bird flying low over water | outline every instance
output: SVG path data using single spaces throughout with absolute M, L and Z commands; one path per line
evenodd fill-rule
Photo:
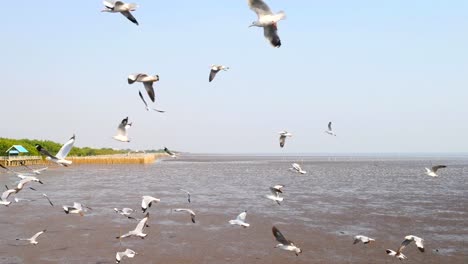
M 138 254 L 134 251 L 130 249 L 126 249 L 125 251 L 121 252 L 117 252 L 116 255 L 116 263 L 120 263 L 123 257 L 133 258 L 133 257 Z
M 289 251 L 293 251 L 296 255 L 297 256 L 303 251 L 298 247 L 291 241 L 286 239 L 278 229 L 274 226 L 273 225 L 272 230 L 273 234 L 275 238 L 280 244 L 278 244 L 274 247 L 277 248 L 278 248 Z
M 134 230 L 132 230 L 125 234 L 118 237 L 116 238 L 119 239 L 131 236 L 136 236 L 142 238 L 142 239 L 146 237 L 148 235 L 144 233 L 143 232 L 143 231 L 149 218 L 149 213 L 147 212 L 144 218 L 139 222 Z
M 386 251 L 387 255 L 398 258 L 398 259 L 403 260 L 408 258 L 404 255 L 404 254 L 399 251 L 396 252 L 390 249 L 386 249 Z
M 423 242 L 425 241 L 421 238 L 413 235 L 409 235 L 407 236 L 406 236 L 404 241 L 402 243 L 398 251 L 401 252 L 403 249 L 404 248 L 412 242 L 414 241 L 416 245 L 420 252 L 425 252 Z
M 151 207 L 151 206 L 153 202 L 157 203 L 161 200 L 151 196 L 142 196 L 142 201 L 141 205 L 142 211 L 144 214 L 148 208 Z
M 130 208 L 121 208 L 123 209 L 114 208 L 114 211 L 117 213 L 130 219 L 135 219 L 135 218 L 130 216 L 130 214 L 134 212 L 134 210 Z
M 306 174 L 307 172 L 303 170 L 299 164 L 297 163 L 292 163 L 292 167 L 290 168 L 289 169 L 294 172 L 296 172 L 302 174 Z
M 251 225 L 245 222 L 247 213 L 247 211 L 245 211 L 241 213 L 233 220 L 231 220 L 228 222 L 232 225 L 239 225 L 245 228 L 250 226 Z
M 147 103 L 142 94 L 140 90 L 139 93 L 139 95 L 141 99 L 145 105 L 146 110 L 148 111 L 152 110 L 160 113 L 164 113 L 166 111 L 162 110 L 159 110 L 154 108 L 150 108 Z
M 278 28 L 277 23 L 281 20 L 285 19 L 286 15 L 282 10 L 276 14 L 273 13 L 269 7 L 264 1 L 260 0 L 248 0 L 248 4 L 251 10 L 255 12 L 258 16 L 258 20 L 253 22 L 249 27 L 255 26 L 258 27 L 263 27 L 264 31 L 264 35 L 266 39 L 270 42 L 273 47 L 281 47 L 281 41 L 277 33 Z
M 128 76 L 128 84 L 132 84 L 135 82 L 142 82 L 146 91 L 152 102 L 155 102 L 155 94 L 153 86 L 153 83 L 159 81 L 159 75 L 151 76 L 147 74 L 141 73 L 135 73 L 137 74 L 132 74 Z
M 8 197 L 12 194 L 18 192 L 14 189 L 8 189 L 7 187 L 7 190 L 3 192 L 0 198 L 0 205 L 4 205 L 7 206 L 11 204 L 11 201 L 8 201 Z
M 286 131 L 282 131 L 278 132 L 280 135 L 279 141 L 280 143 L 280 147 L 283 148 L 285 144 L 286 138 L 287 137 L 291 137 L 292 135 L 292 134 Z
M 284 193 L 283 192 L 282 190 L 284 186 L 282 185 L 276 185 L 274 186 L 269 188 L 272 194 L 266 195 L 265 197 L 276 202 L 278 205 L 282 205 L 279 203 L 283 201 L 283 197 L 280 197 L 280 193 Z
M 209 82 L 212 82 L 218 72 L 222 70 L 225 71 L 226 71 L 230 68 L 229 67 L 221 65 L 211 65 L 211 68 L 209 78 Z
M 189 213 L 191 217 L 191 221 L 194 223 L 196 223 L 195 218 L 196 215 L 193 210 L 189 209 L 181 208 L 179 209 L 174 209 L 175 212 L 185 212 Z
M 128 138 L 128 134 L 127 130 L 132 126 L 132 123 L 128 123 L 128 117 L 127 117 L 123 119 L 119 125 L 117 131 L 117 135 L 113 136 L 114 139 L 123 142 L 130 142 L 130 139 Z
M 83 207 L 90 209 L 89 207 L 84 206 L 80 203 L 74 202 L 74 205 L 72 206 L 62 206 L 62 207 L 66 214 L 71 214 L 69 213 L 75 214 L 79 214 L 80 216 L 84 216 L 84 211 Z
M 185 192 L 187 195 L 187 199 L 190 204 L 191 202 L 191 195 L 189 191 L 182 189 L 178 189 L 181 191 Z
M 55 156 L 51 154 L 44 148 L 41 145 L 37 144 L 35 146 L 38 151 L 43 155 L 46 156 L 46 160 L 48 160 L 58 164 L 66 167 L 72 164 L 72 161 L 67 160 L 65 159 L 73 147 L 73 146 L 75 142 L 75 135 L 73 135 L 61 148 Z
M 167 147 L 164 147 L 165 154 L 166 152 L 170 157 L 175 158 L 177 158 L 177 156 L 174 152 L 170 151 Z
M 47 231 L 45 230 L 43 230 L 39 232 L 35 234 L 35 235 L 30 238 L 24 239 L 18 238 L 15 240 L 25 241 L 29 241 L 30 244 L 37 245 L 38 243 L 37 238 L 41 235 Z
M 332 127 L 332 122 L 329 122 L 328 125 L 328 130 L 327 130 L 324 132 L 332 136 L 336 136 L 337 135 L 333 132 Z
M 356 243 L 362 242 L 363 244 L 367 244 L 371 243 L 375 241 L 375 239 L 370 238 L 366 236 L 360 235 L 356 235 L 355 237 L 354 235 L 354 240 L 353 244 L 358 244 Z
M 123 15 L 132 22 L 137 25 L 139 25 L 137 21 L 133 15 L 132 16 L 131 11 L 135 11 L 138 6 L 137 4 L 133 3 L 124 3 L 123 1 L 105 0 L 103 2 L 104 6 L 105 4 L 105 9 L 101 10 L 101 12 L 117 13 L 121 13 Z
M 430 170 L 429 168 L 425 168 L 426 170 L 426 175 L 433 177 L 438 177 L 438 174 L 436 174 L 437 171 L 442 168 L 446 168 L 448 166 L 442 165 L 436 165 L 438 166 L 433 166 Z
M 55 206 L 54 205 L 47 195 L 44 193 L 42 193 L 42 196 L 46 198 L 51 206 Z

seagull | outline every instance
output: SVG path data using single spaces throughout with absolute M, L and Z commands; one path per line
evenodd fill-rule
M 160 113 L 164 113 L 166 111 L 162 110 L 159 110 L 154 108 L 150 108 L 147 103 L 142 94 L 140 90 L 139 93 L 139 95 L 141 99 L 145 105 L 147 111 L 148 111 L 152 110 Z
M 36 148 L 42 155 L 46 156 L 46 160 L 48 160 L 56 163 L 63 166 L 67 167 L 67 166 L 72 164 L 72 161 L 66 160 L 65 159 L 73 147 L 75 140 L 75 135 L 73 135 L 61 148 L 57 154 L 55 156 L 51 154 L 44 148 L 41 145 L 37 144 L 35 146 Z
M 211 65 L 211 69 L 209 77 L 209 82 L 212 82 L 218 72 L 222 70 L 225 71 L 226 71 L 230 68 L 229 67 L 221 65 Z
M 292 167 L 289 169 L 291 170 L 298 173 L 302 174 L 306 174 L 307 172 L 303 170 L 302 170 L 301 166 L 297 163 L 292 163 Z
M 136 220 L 135 218 L 130 216 L 130 214 L 134 212 L 134 210 L 130 208 L 121 208 L 123 209 L 114 208 L 114 211 L 119 214 L 124 216 L 130 219 L 134 219 Z
M 235 220 L 231 220 L 228 222 L 232 225 L 239 225 L 245 228 L 250 226 L 251 225 L 245 222 L 246 218 L 247 211 L 243 211 L 245 212 L 240 213 Z
M 114 139 L 123 142 L 130 142 L 130 140 L 128 137 L 127 129 L 131 127 L 132 125 L 132 123 L 128 123 L 128 117 L 127 117 L 123 119 L 119 125 L 117 131 L 117 135 L 113 136 Z
M 360 235 L 356 235 L 355 237 L 354 235 L 354 240 L 353 244 L 358 244 L 356 243 L 362 242 L 363 244 L 367 244 L 371 243 L 375 241 L 375 239 L 370 238 L 366 236 Z
M 187 195 L 188 202 L 191 203 L 191 195 L 189 191 L 182 189 L 178 189 L 186 193 Z
M 398 251 L 399 252 L 401 252 L 403 249 L 404 248 L 412 242 L 414 241 L 416 245 L 420 252 L 425 252 L 423 243 L 424 239 L 421 238 L 413 235 L 409 235 L 407 236 L 406 236 L 404 241 L 402 243 Z
M 329 122 L 328 125 L 328 130 L 327 130 L 324 132 L 332 136 L 336 136 L 337 135 L 333 132 L 332 127 L 332 122 Z
M 425 168 L 426 170 L 426 175 L 433 177 L 438 177 L 437 173 L 436 175 L 437 170 L 442 169 L 440 168 L 445 168 L 448 166 L 442 165 L 436 165 L 438 166 L 433 166 L 430 170 L 429 168 Z
M 193 210 L 181 208 L 182 209 L 174 209 L 175 212 L 185 212 L 189 213 L 191 217 L 191 221 L 194 223 L 196 223 L 195 218 L 196 214 L 193 211 Z
M 274 47 L 281 47 L 281 41 L 277 33 L 278 28 L 276 23 L 281 20 L 285 19 L 286 15 L 282 10 L 276 14 L 274 14 L 265 2 L 261 0 L 248 0 L 248 4 L 251 10 L 255 12 L 258 16 L 258 20 L 253 22 L 249 27 L 255 26 L 258 27 L 263 27 L 264 31 L 264 35 L 270 42 Z
M 132 22 L 137 25 L 139 25 L 137 21 L 130 12 L 131 11 L 135 11 L 138 6 L 137 4 L 131 3 L 125 3 L 121 1 L 105 0 L 103 2 L 106 8 L 102 10 L 101 11 L 101 12 L 120 13 L 123 15 Z
M 152 102 L 155 102 L 155 94 L 153 86 L 153 83 L 159 81 L 159 75 L 151 76 L 148 75 L 143 73 L 135 73 L 137 74 L 132 74 L 128 76 L 128 84 L 132 84 L 135 82 L 142 82 Z
M 282 205 L 279 203 L 283 201 L 283 197 L 280 197 L 280 193 L 282 193 L 282 188 L 285 186 L 281 185 L 276 185 L 274 186 L 269 188 L 272 194 L 266 195 L 265 197 L 278 203 L 278 205 Z
M 164 147 L 164 151 L 171 157 L 173 158 L 177 158 L 177 156 L 174 152 L 170 151 L 167 147 Z
M 28 241 L 29 241 L 30 244 L 37 245 L 38 243 L 37 238 L 42 234 L 46 232 L 46 230 L 43 230 L 37 233 L 33 236 L 32 237 L 27 239 L 22 239 L 18 238 L 15 240 Z
M 134 230 L 130 231 L 127 233 L 116 238 L 119 239 L 131 236 L 137 236 L 143 239 L 148 235 L 143 233 L 143 231 L 145 227 L 149 217 L 149 213 L 147 212 L 144 218 L 139 222 Z
M 281 134 L 280 135 L 279 142 L 280 140 L 280 147 L 283 148 L 285 144 L 286 137 L 291 137 L 292 135 L 292 134 L 286 131 L 281 131 L 277 133 Z
M 75 201 L 73 206 L 62 206 L 66 214 L 72 213 L 77 214 L 81 215 L 79 216 L 84 216 L 84 212 L 83 205 L 79 203 L 76 202 Z
M 44 171 L 48 169 L 48 167 L 46 167 L 39 169 L 33 169 L 26 165 L 24 161 L 21 161 L 20 164 L 25 167 L 32 171 L 34 174 L 39 175 Z
M 296 255 L 297 257 L 302 251 L 302 250 L 296 246 L 295 246 L 293 242 L 286 239 L 278 229 L 274 226 L 273 226 L 272 230 L 273 234 L 276 239 L 280 244 L 276 244 L 275 248 L 279 248 L 284 250 L 293 251 Z
M 36 200 L 34 200 L 19 198 L 15 197 L 14 200 L 17 204 L 18 203 L 21 201 L 29 202 L 34 201 Z
M 387 255 L 391 256 L 396 257 L 401 260 L 407 259 L 407 258 L 404 254 L 400 252 L 396 252 L 390 249 L 386 249 L 386 251 Z
M 7 200 L 10 195 L 17 192 L 16 189 L 11 189 L 4 191 L 1 196 L 0 199 L 0 205 L 4 205 L 7 206 L 11 204 L 11 203 L 12 202 Z
M 142 200 L 141 207 L 144 214 L 148 208 L 149 207 L 151 207 L 152 202 L 160 202 L 160 199 L 154 198 L 156 197 L 148 196 L 142 196 Z
M 43 184 L 43 182 L 41 180 L 34 176 L 27 176 L 19 174 L 19 175 L 16 176 L 18 177 L 24 180 L 24 179 L 28 179 L 30 181 L 39 182 L 37 183 Z
M 138 254 L 134 251 L 130 249 L 127 249 L 123 252 L 117 252 L 116 255 L 116 263 L 120 263 L 120 261 L 121 261 L 123 257 L 133 258 L 133 257 Z

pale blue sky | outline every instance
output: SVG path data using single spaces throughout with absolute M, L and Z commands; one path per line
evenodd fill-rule
M 439 1 L 420 0 L 364 1 L 290 1 L 268 0 L 270 7 L 275 11 L 285 10 L 288 17 L 279 23 L 279 32 L 283 45 L 278 49 L 273 49 L 264 38 L 261 28 L 247 28 L 256 17 L 244 0 L 225 0 L 139 1 L 139 9 L 133 13 L 141 25 L 136 26 L 119 14 L 101 13 L 102 1 L 9 1 L 2 3 L 1 30 L 2 117 L 0 137 L 49 139 L 63 143 L 75 132 L 78 146 L 148 149 L 162 147 L 193 152 L 256 153 L 371 152 L 466 152 L 468 148 L 468 33 L 468 0 Z M 127 85 L 126 76 L 135 72 L 158 73 L 161 79 L 156 85 L 157 106 L 168 111 L 165 115 L 145 111 L 137 92 L 141 84 Z M 132 142 L 125 144 L 111 139 L 119 122 L 127 115 L 134 125 L 129 132 Z M 230 71 L 220 73 L 212 83 L 207 82 L 210 64 L 223 64 L 231 67 Z M 277 131 L 286 129 L 294 134 L 283 149 L 279 148 Z M 338 137 L 334 138 L 323 134 L 328 121 L 333 121 Z

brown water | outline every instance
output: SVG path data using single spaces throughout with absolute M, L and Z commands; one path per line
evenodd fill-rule
M 404 160 L 363 158 L 357 159 L 339 158 L 336 162 L 321 158 L 295 157 L 186 156 L 176 160 L 161 161 L 151 165 L 81 166 L 76 165 L 68 168 L 52 168 L 41 176 L 45 184 L 31 183 L 38 191 L 24 190 L 16 196 L 37 201 L 14 203 L 8 207 L 0 206 L 0 263 L 115 263 L 115 253 L 130 248 L 139 253 L 134 259 L 124 259 L 122 263 L 380 263 L 400 263 L 384 253 L 386 248 L 397 249 L 405 235 L 411 234 L 425 238 L 426 253 L 420 253 L 413 244 L 405 249 L 406 263 L 468 263 L 468 194 L 467 189 L 468 159 L 437 160 L 450 167 L 440 171 L 440 178 L 432 178 L 424 175 L 424 168 L 430 165 L 429 160 L 409 159 Z M 141 195 L 151 195 L 161 199 L 161 203 L 150 208 L 148 235 L 145 239 L 129 238 L 119 241 L 115 237 L 134 228 L 137 223 L 112 212 L 114 207 L 129 207 L 140 210 Z M 297 258 L 293 253 L 274 248 L 276 242 L 271 232 L 272 225 L 277 226 L 285 236 L 304 250 Z M 268 187 L 278 183 L 285 184 L 284 202 L 280 206 L 262 196 L 269 193 Z M 65 214 L 60 205 L 72 205 L 75 200 L 94 208 L 83 217 Z M 244 210 L 248 210 L 247 220 L 252 226 L 246 229 L 229 225 L 228 221 Z M 49 231 L 40 237 L 38 246 L 27 245 L 14 239 L 28 237 L 45 228 Z M 357 234 L 367 235 L 378 240 L 374 245 L 352 245 L 352 237 Z M 171 208 L 190 207 L 197 213 L 197 223 L 192 225 L 187 214 L 171 213 Z M 308 173 L 304 175 L 295 174 L 287 170 L 292 162 L 299 162 Z M 13 176 L 1 173 L 0 184 L 12 186 L 17 179 Z M 178 188 L 192 190 L 192 204 L 188 203 L 185 195 Z M 56 205 L 52 208 L 38 192 L 46 192 Z M 143 217 L 139 210 L 136 216 Z

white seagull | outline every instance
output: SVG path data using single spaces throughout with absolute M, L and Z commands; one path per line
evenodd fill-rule
M 337 135 L 333 132 L 332 127 L 332 122 L 329 122 L 328 125 L 328 130 L 327 130 L 324 132 L 332 136 L 336 136 Z
M 42 234 L 46 232 L 46 230 L 43 230 L 37 233 L 33 236 L 31 238 L 23 239 L 18 238 L 15 240 L 25 241 L 29 241 L 30 244 L 37 245 L 38 243 L 37 238 Z
M 191 195 L 189 191 L 182 189 L 178 189 L 181 191 L 185 192 L 187 195 L 187 199 L 190 204 L 191 202 Z
M 179 209 L 174 209 L 175 212 L 185 212 L 189 213 L 191 217 L 191 221 L 194 223 L 196 223 L 195 218 L 196 215 L 193 210 L 189 209 L 181 208 Z
M 236 219 L 228 221 L 232 225 L 239 225 L 245 228 L 250 226 L 251 225 L 245 222 L 247 213 L 247 211 L 244 211 L 238 215 Z
M 137 236 L 143 239 L 148 235 L 146 234 L 144 234 L 143 231 L 145 227 L 149 217 L 149 213 L 147 212 L 145 216 L 137 225 L 135 229 L 130 231 L 127 233 L 115 238 L 119 239 L 131 236 Z
M 153 86 L 153 83 L 159 81 L 159 75 L 151 76 L 148 75 L 143 73 L 135 73 L 137 74 L 132 74 L 128 76 L 128 84 L 132 84 L 135 82 L 142 82 L 144 85 L 144 87 L 148 94 L 152 102 L 155 102 L 155 94 Z
M 291 137 L 292 135 L 292 134 L 286 131 L 281 131 L 277 133 L 281 134 L 280 135 L 279 141 L 280 143 L 280 147 L 283 148 L 285 144 L 286 137 Z
M 132 22 L 137 25 L 139 25 L 137 21 L 130 12 L 131 11 L 135 11 L 138 6 L 137 4 L 133 3 L 125 3 L 122 1 L 104 0 L 103 3 L 104 4 L 106 8 L 102 10 L 101 11 L 101 12 L 120 13 L 123 15 Z
M 407 236 L 406 236 L 404 241 L 402 243 L 398 251 L 401 252 L 403 249 L 404 248 L 412 242 L 414 241 L 416 245 L 420 252 L 425 252 L 423 243 L 424 239 L 421 238 L 413 235 L 409 235 Z
M 433 166 L 430 170 L 429 168 L 425 168 L 426 172 L 425 171 L 426 175 L 433 177 L 438 177 L 438 174 L 436 174 L 437 171 L 442 168 L 446 168 L 448 166 L 442 165 L 436 165 L 438 166 Z
M 128 123 L 128 117 L 127 117 L 123 119 L 119 125 L 117 131 L 117 135 L 113 136 L 114 139 L 123 142 L 130 142 L 130 138 L 129 140 L 128 135 L 127 129 L 131 127 L 132 125 L 132 123 Z
M 281 20 L 285 19 L 286 15 L 282 10 L 276 14 L 274 14 L 265 2 L 261 0 L 248 0 L 248 4 L 251 10 L 255 12 L 258 16 L 258 20 L 253 22 L 249 27 L 255 26 L 258 27 L 263 27 L 264 31 L 264 35 L 274 47 L 281 47 L 281 41 L 277 33 L 278 28 L 276 23 Z
M 71 214 L 69 213 L 75 214 L 79 214 L 80 216 L 84 216 L 84 212 L 83 205 L 80 203 L 74 202 L 74 205 L 72 206 L 62 206 L 62 207 L 66 214 Z
M 292 167 L 288 169 L 290 169 L 292 171 L 302 174 L 306 174 L 307 172 L 303 170 L 302 170 L 301 166 L 297 163 L 292 163 Z
M 225 71 L 226 71 L 230 68 L 229 67 L 221 65 L 211 65 L 211 68 L 209 78 L 209 82 L 212 82 L 218 72 L 222 70 Z
M 354 235 L 354 240 L 353 244 L 358 244 L 356 243 L 362 242 L 363 244 L 367 244 L 371 243 L 375 241 L 375 239 L 370 238 L 366 236 L 360 235 L 356 235 L 355 237 Z
M 21 161 L 20 164 L 26 168 L 32 171 L 32 173 L 37 174 L 35 175 L 39 175 L 44 171 L 48 169 L 48 167 L 46 167 L 38 169 L 34 169 L 26 165 L 24 161 Z
M 164 113 L 166 111 L 162 110 L 159 110 L 155 108 L 150 108 L 147 103 L 142 94 L 140 90 L 139 93 L 139 95 L 141 99 L 145 105 L 146 110 L 148 111 L 152 110 L 160 113 Z
M 48 160 L 58 164 L 66 167 L 67 166 L 72 164 L 72 161 L 67 160 L 65 159 L 73 147 L 75 140 L 75 135 L 73 135 L 61 148 L 57 154 L 55 156 L 50 154 L 47 150 L 40 145 L 36 143 L 36 148 L 42 155 L 46 156 L 46 160 Z
M 130 208 L 121 208 L 123 209 L 114 208 L 114 211 L 117 213 L 130 219 L 136 219 L 133 217 L 129 215 L 134 212 L 134 210 Z
M 32 181 L 37 182 L 41 184 L 43 184 L 43 182 L 41 180 L 34 176 L 27 176 L 19 174 L 19 175 L 16 176 L 24 180 L 27 179 L 29 180 L 27 181 Z
M 17 192 L 16 189 L 10 189 L 6 188 L 9 190 L 4 191 L 1 196 L 0 199 L 0 205 L 4 205 L 7 206 L 11 204 L 11 201 L 8 201 L 8 197 L 12 194 Z
M 166 152 L 170 157 L 175 158 L 177 158 L 177 156 L 174 152 L 170 151 L 167 147 L 164 147 L 165 154 Z
M 274 226 L 273 226 L 272 230 L 273 234 L 276 239 L 280 244 L 276 244 L 275 248 L 279 248 L 285 250 L 292 251 L 298 256 L 302 251 L 299 247 L 295 246 L 293 242 L 289 240 L 286 239 L 278 229 Z
M 283 201 L 283 197 L 280 197 L 280 193 L 283 193 L 282 188 L 285 186 L 281 185 L 276 185 L 274 186 L 269 188 L 272 194 L 266 195 L 265 197 L 276 202 L 278 205 L 282 205 L 279 203 Z
M 120 261 L 121 261 L 123 257 L 133 258 L 133 257 L 138 254 L 134 251 L 130 249 L 127 249 L 123 252 L 117 252 L 116 255 L 116 263 L 120 263 Z
M 141 207 L 144 214 L 148 208 L 149 207 L 151 207 L 152 202 L 156 202 L 157 204 L 161 200 L 151 196 L 142 196 L 142 200 Z
M 399 251 L 396 252 L 390 249 L 386 249 L 386 251 L 387 255 L 398 258 L 398 259 L 403 260 L 408 258 L 404 255 L 404 254 Z

